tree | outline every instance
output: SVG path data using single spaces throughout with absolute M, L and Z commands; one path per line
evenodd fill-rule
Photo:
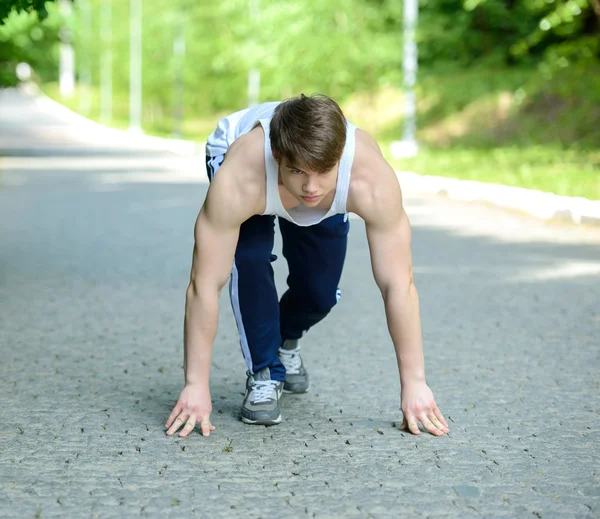
M 13 9 L 20 13 L 21 11 L 28 12 L 37 12 L 39 19 L 42 20 L 48 16 L 45 6 L 46 1 L 55 1 L 53 0 L 0 0 L 0 25 L 4 24 L 8 16 Z
M 16 65 L 21 62 L 26 62 L 33 68 L 35 79 L 41 81 L 50 81 L 56 77 L 58 54 L 57 44 L 59 40 L 59 32 L 63 24 L 58 12 L 58 6 L 50 3 L 46 6 L 49 10 L 42 23 L 39 19 L 38 11 L 28 11 L 24 9 L 12 9 L 0 25 L 0 87 L 17 85 L 19 81 L 16 75 Z M 5 0 L 0 0 L 2 7 L 6 6 Z

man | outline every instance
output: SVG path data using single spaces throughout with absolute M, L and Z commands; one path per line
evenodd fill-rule
M 401 382 L 401 407 L 404 417 L 401 427 L 419 435 L 418 422 L 434 435 L 443 435 L 450 431 L 425 380 L 418 298 L 412 275 L 409 222 L 403 208 L 401 190 L 395 174 L 372 137 L 346 120 L 338 104 L 324 95 L 301 96 L 279 103 L 266 103 L 231 115 L 221 120 L 207 142 L 207 170 L 211 184 L 195 225 L 195 242 L 190 282 L 187 290 L 184 332 L 184 358 L 185 386 L 166 424 L 167 434 L 189 435 L 198 421 L 205 437 L 215 428 L 209 420 L 212 408 L 209 386 L 210 357 L 217 329 L 219 294 L 229 278 L 230 294 L 243 352 L 248 369 L 245 395 L 241 408 L 242 421 L 251 424 L 274 425 L 281 421 L 279 402 L 282 392 L 303 393 L 309 389 L 309 379 L 301 358 L 298 340 L 330 311 L 340 297 L 338 286 L 344 264 L 349 226 L 347 215 L 350 211 L 364 218 L 375 280 L 383 295 L 388 326 L 395 348 Z M 271 264 L 275 216 L 279 217 L 283 249 L 289 268 L 288 289 L 278 302 Z

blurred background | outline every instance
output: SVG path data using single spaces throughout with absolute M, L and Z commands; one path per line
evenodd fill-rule
M 219 0 L 214 2 L 183 0 L 88 0 L 45 2 L 38 0 L 0 1 L 0 87 L 16 86 L 20 81 L 35 82 L 43 93 L 85 116 L 110 126 L 149 134 L 203 142 L 221 116 L 252 104 L 320 91 L 337 99 L 349 119 L 375 136 L 394 167 L 420 173 L 493 182 L 600 200 L 600 0 L 420 0 L 418 6 L 409 0 Z M 406 158 L 392 157 L 392 142 L 415 137 L 419 145 L 418 155 Z M 413 85 L 416 102 L 415 135 L 409 118 Z M 416 48 L 418 71 L 410 64 Z

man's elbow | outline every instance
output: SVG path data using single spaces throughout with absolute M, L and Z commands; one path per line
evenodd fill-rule
M 210 282 L 202 281 L 193 276 L 192 277 L 186 291 L 186 299 L 189 301 L 208 296 L 213 296 L 219 297 L 220 294 L 228 279 L 220 280 L 211 280 Z
M 186 293 L 186 299 L 188 302 L 192 300 L 198 296 L 199 290 L 198 284 L 193 280 L 191 280 L 187 288 Z
M 396 295 L 403 297 L 410 296 L 418 299 L 418 295 L 414 280 L 411 267 L 403 272 L 387 280 L 378 283 L 380 290 L 385 301 L 391 296 Z

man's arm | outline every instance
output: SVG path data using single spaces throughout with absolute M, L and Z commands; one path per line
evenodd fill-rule
M 379 219 L 366 223 L 366 228 L 374 277 L 384 300 L 388 326 L 395 348 L 401 381 L 410 381 L 421 382 L 425 380 L 424 360 L 422 346 L 418 293 L 414 283 L 410 247 L 411 231 L 407 216 L 400 202 L 388 205 L 390 213 L 380 215 Z
M 383 297 L 388 327 L 395 349 L 402 388 L 402 408 L 404 419 L 401 429 L 408 427 L 413 434 L 419 434 L 418 421 L 431 433 L 441 435 L 449 431 L 447 424 L 436 404 L 430 389 L 426 383 L 425 376 L 418 294 L 413 280 L 411 250 L 411 228 L 402 204 L 402 193 L 395 173 L 378 151 L 372 153 L 371 170 L 367 181 L 362 182 L 357 193 L 352 195 L 355 212 L 365 220 L 374 277 Z
M 229 207 L 220 205 L 218 197 L 208 197 L 196 220 L 194 231 L 195 240 L 189 284 L 186 293 L 186 304 L 184 326 L 184 371 L 186 384 L 204 384 L 208 387 L 212 347 L 217 331 L 219 304 L 218 303 L 220 294 L 230 275 L 239 232 L 239 224 L 235 220 L 235 215 L 227 214 Z
M 233 170 L 244 166 L 244 158 L 238 150 L 232 148 L 232 153 L 225 161 L 210 185 L 206 199 L 198 215 L 194 229 L 195 241 L 189 285 L 187 289 L 184 328 L 184 364 L 185 386 L 166 424 L 168 434 L 172 434 L 185 424 L 180 436 L 186 436 L 194 427 L 196 422 L 200 421 L 203 434 L 208 436 L 213 428 L 210 422 L 211 405 L 209 385 L 210 365 L 214 340 L 217 332 L 220 293 L 230 275 L 241 224 L 260 209 L 260 187 Z

